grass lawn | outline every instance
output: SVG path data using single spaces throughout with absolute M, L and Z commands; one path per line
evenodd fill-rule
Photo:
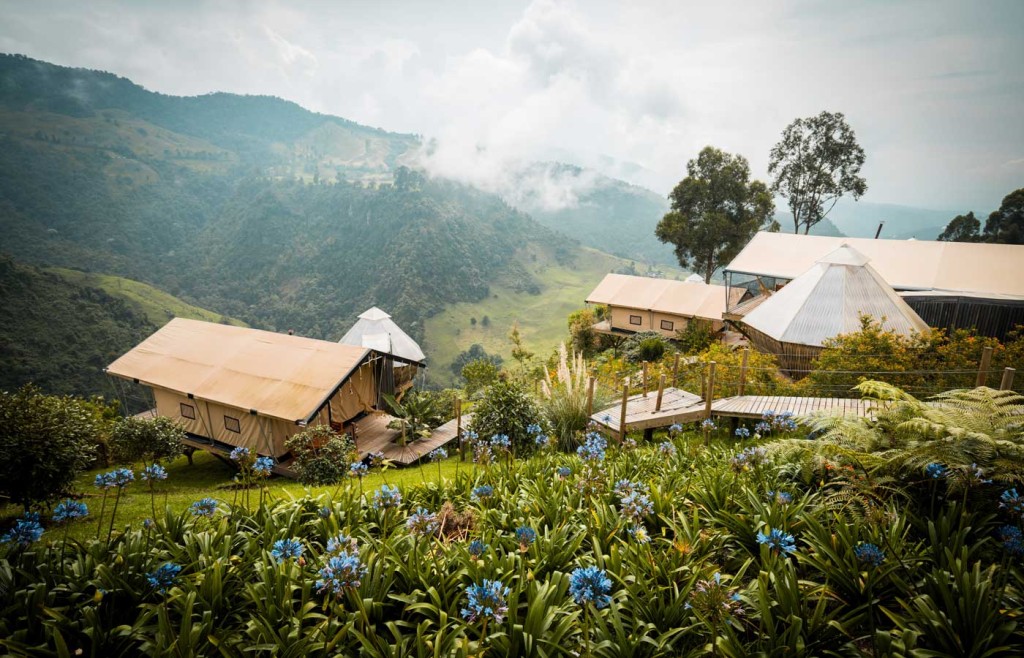
M 182 456 L 166 467 L 168 479 L 155 484 L 157 513 L 162 514 L 164 500 L 174 513 L 186 510 L 197 500 L 208 497 L 230 504 L 238 494 L 240 502 L 243 492 L 230 487 L 237 471 L 208 453 L 200 451 L 195 453 L 192 465 Z M 153 515 L 148 483 L 138 478 L 143 467 L 138 465 L 133 469 L 137 479 L 125 489 L 118 506 L 115 528 L 122 528 L 128 524 L 136 525 Z M 88 518 L 72 523 L 68 536 L 80 540 L 95 538 L 103 499 L 103 494 L 92 485 L 95 475 L 112 469 L 96 469 L 83 474 L 77 479 L 75 488 L 89 508 Z M 419 467 L 391 468 L 384 473 L 373 471 L 363 479 L 363 490 L 368 494 L 385 483 L 402 486 L 438 481 L 438 463 L 424 463 L 422 471 Z M 288 478 L 274 476 L 266 483 L 271 497 L 288 499 L 304 497 L 308 493 L 313 496 L 335 491 L 336 486 L 308 487 Z M 457 470 L 474 469 L 472 462 L 460 463 L 454 456 L 440 463 L 442 478 L 453 478 Z M 20 506 L 8 505 L 0 508 L 0 526 L 23 512 Z M 113 489 L 107 497 L 102 533 L 106 536 L 114 500 Z M 259 488 L 249 489 L 250 506 L 258 506 Z M 46 536 L 52 539 L 58 530 L 48 529 Z M 341 486 L 357 486 L 355 482 L 344 481 Z

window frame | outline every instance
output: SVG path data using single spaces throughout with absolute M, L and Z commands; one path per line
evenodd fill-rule
M 223 417 L 224 419 L 224 426 L 225 430 L 236 433 L 240 434 L 241 432 L 240 419 L 238 418 L 232 417 L 225 414 Z M 233 421 L 235 428 L 233 428 L 229 425 L 229 421 Z
M 660 321 L 660 329 L 664 331 L 674 331 L 674 321 L 670 320 L 662 319 Z M 668 326 L 666 327 L 666 323 Z
M 642 326 L 643 320 L 642 315 L 637 315 L 629 314 L 629 324 L 632 326 Z M 636 321 L 633 321 L 635 317 Z
M 191 420 L 196 420 L 196 410 L 194 405 L 186 403 L 179 403 L 179 415 L 183 418 Z M 185 412 L 187 408 L 188 412 Z

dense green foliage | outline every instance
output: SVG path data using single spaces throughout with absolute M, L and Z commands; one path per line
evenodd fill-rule
M 152 464 L 161 461 L 171 461 L 183 453 L 185 433 L 177 423 L 169 418 L 161 416 L 150 419 L 130 416 L 120 420 L 112 429 L 109 440 L 112 458 L 119 463 L 133 463 L 141 461 Z
M 37 388 L 26 386 L 15 392 L 0 392 L 0 494 L 14 502 L 26 505 L 49 502 L 66 493 L 77 475 L 92 462 L 97 453 L 97 446 L 106 442 L 113 421 L 108 407 L 100 403 L 67 396 L 62 397 L 43 395 Z
M 316 425 L 308 428 L 287 439 L 285 445 L 294 457 L 291 467 L 295 472 L 300 482 L 310 485 L 324 485 L 335 484 L 347 476 L 349 467 L 355 455 L 355 447 L 350 436 L 346 434 L 339 434 L 329 427 L 321 425 Z
M 944 241 L 1001 243 L 1008 244 L 1024 244 L 1024 187 L 1010 193 L 1003 199 L 1000 208 L 990 214 L 982 231 L 980 222 L 971 211 L 964 215 L 959 215 L 949 222 L 937 239 Z
M 660 333 L 653 331 L 636 332 L 624 340 L 620 346 L 621 352 L 626 360 L 633 363 L 652 362 L 661 360 L 667 352 L 671 352 L 668 340 Z
M 486 389 L 480 401 L 474 405 L 470 429 L 478 435 L 480 440 L 488 441 L 496 435 L 504 435 L 509 438 L 513 452 L 518 455 L 529 454 L 534 448 L 533 439 L 527 431 L 527 426 L 540 422 L 541 414 L 537 404 L 521 382 L 514 380 L 503 380 L 495 383 Z

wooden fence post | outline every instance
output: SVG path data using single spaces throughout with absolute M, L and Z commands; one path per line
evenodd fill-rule
M 621 405 L 619 428 L 620 426 L 619 435 L 620 444 L 625 439 L 626 431 L 627 402 L 629 395 L 629 386 L 627 384 L 623 386 L 623 393 Z
M 678 384 L 678 374 L 680 363 L 680 354 L 677 352 L 675 355 L 672 376 L 672 386 L 677 388 Z
M 456 433 L 458 441 L 459 457 L 461 461 L 465 461 L 464 441 L 461 429 L 462 417 L 461 411 L 462 409 L 462 402 L 460 398 L 456 398 L 455 401 L 456 427 Z
M 749 353 L 749 347 L 745 347 L 742 351 L 741 365 L 740 370 L 738 390 L 738 396 L 744 395 L 745 389 L 745 384 Z
M 991 346 L 984 347 L 980 362 L 975 387 L 981 387 L 986 385 L 988 373 L 990 367 L 993 350 Z
M 705 412 L 704 417 L 706 419 L 711 417 L 711 410 L 714 393 L 714 387 L 716 363 L 715 361 L 710 361 L 708 365 L 708 381 L 706 389 L 707 389 L 705 397 Z
M 1010 390 L 1012 387 L 1015 373 L 1015 369 L 1011 367 L 1006 367 L 1003 372 L 1002 380 L 1000 386 L 1000 390 Z
M 587 413 L 588 419 L 593 413 L 593 407 L 594 397 L 596 378 L 592 375 L 588 378 L 587 401 Z
M 648 393 L 648 362 L 644 361 L 642 365 L 642 380 L 643 396 L 646 397 Z
M 656 400 L 655 412 L 659 412 L 661 409 L 665 385 L 666 381 L 666 376 L 662 374 L 659 379 L 659 383 L 658 392 Z

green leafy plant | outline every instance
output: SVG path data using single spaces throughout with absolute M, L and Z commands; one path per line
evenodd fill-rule
M 329 427 L 318 425 L 306 429 L 290 437 L 285 444 L 294 456 L 293 468 L 301 482 L 312 485 L 324 485 L 338 483 L 347 475 L 353 456 L 355 446 L 348 434 L 339 434 Z

